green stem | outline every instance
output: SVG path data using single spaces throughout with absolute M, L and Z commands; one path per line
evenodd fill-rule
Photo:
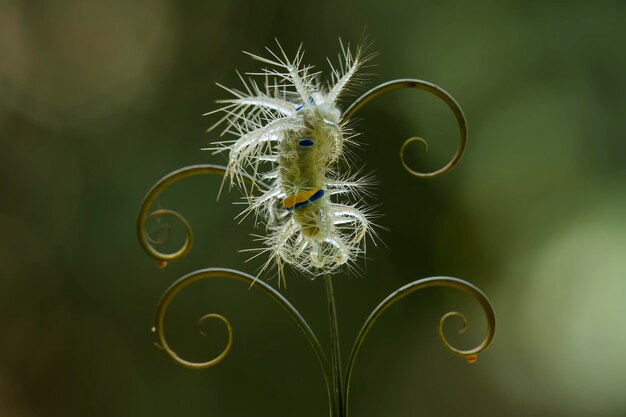
M 324 279 L 325 281 L 328 306 L 331 353 L 332 384 L 333 396 L 333 417 L 345 417 L 344 388 L 342 374 L 340 344 L 334 294 L 331 275 L 327 275 Z

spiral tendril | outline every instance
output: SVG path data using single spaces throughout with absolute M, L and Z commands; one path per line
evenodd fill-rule
M 406 161 L 404 153 L 408 145 L 412 144 L 417 142 L 422 144 L 426 153 L 428 150 L 428 143 L 425 139 L 415 136 L 417 137 L 412 137 L 406 140 L 402 145 L 400 149 L 400 158 L 402 166 L 411 174 L 419 176 L 420 174 L 419 172 L 415 171 L 411 168 L 409 166 Z
M 170 224 L 157 222 L 159 223 L 149 231 L 147 231 L 147 238 L 151 244 L 158 245 L 162 245 L 169 240 L 172 232 L 172 228 Z M 154 232 L 159 232 L 163 234 L 157 237 L 153 237 L 152 234 Z
M 414 88 L 428 92 L 438 97 L 448 106 L 455 116 L 459 130 L 459 141 L 455 153 L 445 166 L 437 170 L 425 173 L 414 170 L 409 167 L 404 158 L 404 151 L 407 145 L 413 142 L 418 141 L 422 142 L 427 150 L 427 143 L 425 139 L 417 137 L 413 137 L 406 140 L 401 147 L 400 152 L 400 157 L 403 167 L 411 174 L 417 177 L 424 178 L 431 178 L 436 177 L 445 173 L 452 169 L 460 160 L 464 152 L 467 140 L 467 123 L 463 112 L 460 106 L 450 94 L 438 86 L 434 84 L 421 80 L 415 79 L 399 79 L 380 84 L 359 97 L 342 115 L 343 120 L 348 120 L 362 107 L 376 97 L 384 93 L 403 88 Z
M 154 256 L 157 260 L 166 263 L 181 258 L 187 254 L 192 247 L 193 239 L 193 235 L 191 227 L 187 220 L 180 214 L 174 210 L 166 209 L 158 209 L 149 213 L 144 224 L 151 218 L 167 215 L 174 217 L 183 227 L 185 236 L 185 240 L 181 248 L 174 252 L 170 253 L 166 253 L 156 252 L 161 256 Z M 147 240 L 150 247 L 154 249 L 153 243 L 160 244 L 164 244 L 168 237 L 157 242 L 153 241 L 149 236 L 147 232 L 144 232 L 143 238 Z
M 493 308 L 484 293 L 473 285 L 461 279 L 449 277 L 432 277 L 414 281 L 400 288 L 389 295 L 374 309 L 362 327 L 354 343 L 347 365 L 345 377 L 346 397 L 346 413 L 348 409 L 350 384 L 357 356 L 366 337 L 374 324 L 385 311 L 401 299 L 418 290 L 430 287 L 451 287 L 467 293 L 473 298 L 479 302 L 484 312 L 487 322 L 487 332 L 481 343 L 473 349 L 463 350 L 456 348 L 449 343 L 444 334 L 444 323 L 453 316 L 461 319 L 463 326 L 461 333 L 465 331 L 468 322 L 464 315 L 456 311 L 448 312 L 440 319 L 438 331 L 440 339 L 445 348 L 452 353 L 466 358 L 469 363 L 474 362 L 478 354 L 484 351 L 490 345 L 495 333 L 495 314 Z
M 165 351 L 165 352 L 180 365 L 192 369 L 205 369 L 216 365 L 222 361 L 228 354 L 232 348 L 233 336 L 232 326 L 228 320 L 222 315 L 215 313 L 210 313 L 201 317 L 198 322 L 199 326 L 205 321 L 212 318 L 220 321 L 225 325 L 228 335 L 226 345 L 221 352 L 214 358 L 210 360 L 202 362 L 194 362 L 183 359 L 173 350 L 169 347 L 162 330 L 162 325 L 160 330 L 154 330 L 157 334 L 157 339 L 156 346 Z M 208 336 L 207 332 L 201 329 L 200 334 L 203 336 Z M 159 326 L 155 326 L 154 329 L 159 329 Z
M 174 210 L 166 209 L 159 209 L 149 212 L 150 208 L 161 193 L 175 183 L 186 178 L 202 174 L 224 175 L 226 168 L 222 166 L 209 164 L 201 164 L 186 167 L 179 169 L 168 174 L 155 183 L 145 196 L 141 205 L 137 222 L 137 233 L 140 244 L 146 253 L 151 257 L 157 261 L 157 265 L 161 268 L 165 267 L 168 262 L 174 261 L 182 258 L 191 250 L 193 242 L 193 235 L 191 227 L 186 218 Z M 155 248 L 154 243 L 162 244 L 162 241 L 155 242 L 151 239 L 147 230 L 147 221 L 151 218 L 158 217 L 165 215 L 169 215 L 174 217 L 183 227 L 185 238 L 183 245 L 176 251 L 169 253 L 161 252 Z M 262 190 L 268 189 L 267 185 L 244 173 L 238 173 L 238 175 L 253 186 L 255 186 Z
M 225 325 L 228 333 L 228 340 L 225 347 L 220 354 L 210 360 L 202 362 L 194 362 L 182 358 L 171 349 L 166 339 L 164 328 L 164 322 L 167 310 L 173 300 L 179 292 L 194 283 L 203 280 L 215 278 L 223 278 L 239 280 L 245 282 L 250 287 L 256 288 L 277 302 L 290 316 L 296 323 L 307 339 L 317 356 L 323 372 L 327 387 L 329 398 L 331 398 L 330 385 L 330 370 L 328 361 L 319 341 L 309 325 L 294 306 L 279 292 L 264 282 L 256 279 L 255 277 L 236 270 L 220 268 L 207 268 L 190 273 L 173 283 L 164 293 L 157 307 L 153 330 L 155 334 L 157 346 L 166 352 L 169 357 L 182 366 L 193 369 L 204 369 L 214 366 L 223 360 L 231 350 L 233 338 L 233 332 L 230 322 L 222 315 L 215 313 L 207 314 L 200 318 L 199 324 L 210 318 L 220 320 Z

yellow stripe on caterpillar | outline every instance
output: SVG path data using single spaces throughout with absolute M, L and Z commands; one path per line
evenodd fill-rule
M 309 191 L 305 191 L 286 197 L 283 201 L 283 206 L 287 209 L 291 209 L 298 204 L 308 201 L 310 198 L 321 190 L 321 189 L 314 189 Z

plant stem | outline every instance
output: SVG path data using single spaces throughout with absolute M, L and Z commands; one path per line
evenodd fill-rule
M 333 386 L 333 393 L 334 403 L 332 408 L 334 413 L 334 417 L 345 417 L 344 391 L 342 373 L 340 345 L 334 294 L 331 274 L 324 277 L 328 304 L 331 353 L 332 376 Z

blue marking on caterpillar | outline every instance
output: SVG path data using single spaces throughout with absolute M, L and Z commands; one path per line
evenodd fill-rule
M 303 139 L 298 142 L 298 145 L 302 147 L 310 147 L 314 145 L 314 141 L 310 139 L 306 138 L 308 139 Z
M 307 206 L 312 202 L 309 200 L 304 201 L 299 203 L 296 203 L 293 208 L 294 210 L 303 207 Z
M 320 189 L 314 193 L 308 200 L 309 202 L 313 202 L 319 199 L 323 196 L 325 192 L 324 189 Z

